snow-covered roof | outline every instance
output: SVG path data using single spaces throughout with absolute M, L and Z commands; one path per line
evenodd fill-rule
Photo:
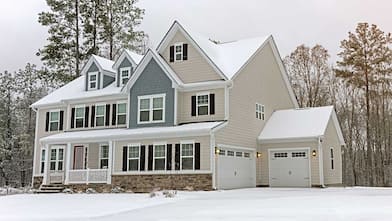
M 113 68 L 114 61 L 95 55 L 92 55 L 92 58 L 96 59 L 95 60 L 102 69 L 106 71 L 116 73 L 116 69 L 115 71 Z
M 145 139 L 162 138 L 173 137 L 196 136 L 200 136 L 209 135 L 210 131 L 225 123 L 221 121 L 219 122 L 211 122 L 193 123 L 176 126 L 160 127 L 150 127 L 131 129 L 122 128 L 120 129 L 109 129 L 81 131 L 69 132 L 61 133 L 42 138 L 41 137 L 40 142 L 45 143 L 53 143 L 73 141 L 83 142 L 92 141 L 98 142 L 112 140 L 138 140 Z
M 120 94 L 121 87 L 117 87 L 115 81 L 106 87 L 102 89 L 90 91 L 85 91 L 85 74 L 75 79 L 67 84 L 47 95 L 31 105 L 33 107 L 37 107 L 41 106 L 61 104 L 63 102 L 68 100 L 79 99 L 90 98 L 111 95 Z
M 139 64 L 143 57 L 143 55 L 140 55 L 134 52 L 127 49 L 125 49 L 125 52 L 128 53 L 128 54 L 133 60 L 136 64 Z
M 264 128 L 258 138 L 259 141 L 264 142 L 275 140 L 294 139 L 317 138 L 325 135 L 329 120 L 332 119 L 338 134 L 341 144 L 345 144 L 343 138 L 336 116 L 333 106 L 326 106 L 324 107 L 306 108 L 282 110 L 275 111 L 267 122 Z

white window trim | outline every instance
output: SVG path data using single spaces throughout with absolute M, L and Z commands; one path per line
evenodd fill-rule
M 65 148 L 62 146 L 54 146 L 50 148 L 49 157 L 49 171 L 64 171 L 65 169 L 64 161 L 65 155 Z M 56 159 L 54 160 L 51 159 L 51 154 L 52 150 L 56 150 Z M 59 160 L 59 150 L 62 149 L 63 151 L 63 156 L 62 160 Z M 51 170 L 51 163 L 54 162 L 55 162 L 55 170 Z M 62 162 L 62 170 L 58 170 L 59 161 L 60 162 Z
M 256 119 L 263 120 L 264 122 L 265 118 L 265 106 L 260 103 L 256 103 Z M 260 114 L 260 118 L 259 116 Z M 261 110 L 258 110 L 259 109 Z
M 123 84 L 123 80 L 124 78 L 128 78 L 128 80 L 130 79 L 131 75 L 131 67 L 122 67 L 124 68 L 120 68 L 119 72 L 120 71 L 119 75 L 120 79 L 119 77 L 120 82 L 120 86 L 121 86 L 125 85 Z M 128 71 L 128 75 L 127 77 L 123 77 L 122 74 L 123 71 Z
M 116 103 L 116 124 L 117 126 L 122 125 L 126 125 L 128 120 L 127 116 L 127 112 L 128 108 L 127 102 L 123 101 L 120 102 L 120 101 Z M 118 109 L 119 111 L 118 105 L 120 104 L 125 104 L 125 113 L 123 113 L 119 114 Z M 122 115 L 125 115 L 125 119 L 126 119 L 124 124 L 119 124 L 118 121 L 118 117 Z
M 166 94 L 156 94 L 152 95 L 138 96 L 138 106 L 137 119 L 137 123 L 140 124 L 159 123 L 164 123 L 165 121 L 165 108 Z M 154 112 L 153 103 L 153 98 L 161 98 L 161 97 L 163 98 L 162 113 L 162 120 L 153 120 L 153 110 Z M 150 104 L 149 105 L 149 121 L 140 121 L 140 101 L 143 99 L 149 99 Z
M 140 160 L 141 152 L 141 144 L 139 143 L 132 143 L 127 145 L 127 171 L 136 172 L 136 171 L 140 171 L 140 164 L 141 158 Z M 138 157 L 129 157 L 130 149 L 130 147 L 138 147 L 138 151 L 139 155 Z M 130 167 L 129 162 L 129 160 L 138 160 L 137 169 L 138 170 L 130 170 L 129 165 Z
M 192 144 L 193 146 L 193 154 L 192 159 L 193 157 L 192 166 L 193 169 L 186 169 L 186 171 L 194 171 L 195 169 L 195 141 L 193 140 L 189 140 L 187 141 L 180 141 L 180 170 L 183 170 L 182 165 L 183 158 L 191 158 L 188 156 L 183 156 L 182 153 L 182 145 L 185 144 Z
M 98 88 L 98 78 L 99 72 L 88 72 L 88 90 L 97 90 Z M 90 81 L 90 76 L 93 76 L 94 75 L 96 76 L 96 80 L 94 81 Z M 95 83 L 96 87 L 94 88 L 91 87 L 91 83 Z
M 175 43 L 174 46 L 174 61 L 179 61 L 183 61 L 183 43 L 181 42 L 177 42 L 179 43 Z M 181 52 L 177 52 L 176 49 L 177 46 L 180 46 L 181 48 Z M 181 58 L 178 60 L 177 57 L 178 54 L 181 54 Z
M 99 164 L 99 169 L 108 169 L 109 167 L 109 144 L 103 143 L 99 145 L 99 161 L 98 166 Z M 108 154 L 107 158 L 103 158 L 102 155 L 102 148 L 103 146 L 107 146 L 108 148 Z M 101 161 L 102 160 L 108 160 L 108 164 L 107 168 L 102 168 Z
M 46 165 L 47 161 L 46 163 L 47 159 L 46 161 L 46 154 L 47 149 L 45 148 L 41 148 L 40 158 L 40 162 L 39 173 L 42 174 L 44 173 L 45 169 L 44 169 Z M 44 151 L 45 153 L 43 153 Z
M 74 125 L 74 129 L 81 128 L 85 128 L 85 116 L 86 106 L 84 105 L 76 105 L 78 106 L 74 106 L 75 110 Z M 79 108 L 83 108 L 83 117 L 80 117 L 78 118 L 76 115 L 77 109 Z M 81 119 L 83 118 L 83 126 L 81 127 L 77 127 L 76 122 L 77 119 Z
M 331 163 L 330 168 L 331 170 L 335 170 L 335 157 L 334 159 L 335 155 L 334 148 L 332 147 L 330 147 L 330 154 L 329 152 L 330 158 L 330 165 Z
M 49 126 L 48 131 L 50 132 L 55 131 L 59 131 L 60 125 L 60 109 L 55 109 L 57 110 L 50 110 L 49 113 Z M 58 119 L 57 121 L 51 121 L 51 117 L 52 113 L 54 113 L 57 112 L 58 114 Z M 55 123 L 56 122 L 58 123 L 57 129 L 55 130 L 51 130 L 51 123 Z
M 105 127 L 106 117 L 106 103 L 96 103 L 95 106 L 95 116 L 94 123 L 95 125 L 93 126 L 98 127 Z M 97 114 L 97 110 L 98 106 L 103 106 L 104 108 L 103 115 L 99 115 Z M 97 126 L 97 118 L 99 117 L 103 117 L 103 125 L 99 126 Z
M 167 153 L 167 143 L 165 142 L 154 142 L 153 145 L 153 171 L 166 171 L 167 168 L 166 167 L 167 161 L 166 163 Z M 155 147 L 158 146 L 162 146 L 163 144 L 165 148 L 164 149 L 165 154 L 164 157 L 156 157 L 155 154 Z M 157 159 L 164 159 L 164 169 L 162 170 L 155 170 L 155 160 Z
M 210 105 L 210 92 L 208 91 L 204 92 L 201 92 L 196 94 L 196 116 L 206 116 L 210 115 L 210 107 L 209 109 Z M 207 95 L 207 102 L 208 100 L 207 104 L 199 105 L 198 103 L 198 97 L 200 96 L 204 96 Z M 207 114 L 205 115 L 199 115 L 199 106 L 201 107 L 203 106 L 207 106 Z

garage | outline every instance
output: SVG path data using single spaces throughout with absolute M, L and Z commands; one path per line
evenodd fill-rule
M 309 152 L 309 148 L 305 148 L 299 149 L 289 149 L 269 150 L 269 182 L 271 187 L 310 187 L 310 167 Z
M 216 179 L 218 189 L 230 189 L 250 187 L 256 187 L 255 178 L 255 156 L 254 151 L 246 150 L 242 149 L 228 148 L 219 148 L 219 153 L 217 153 L 217 181 Z

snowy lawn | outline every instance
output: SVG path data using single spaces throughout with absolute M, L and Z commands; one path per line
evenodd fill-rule
M 202 192 L 179 192 L 175 198 L 165 198 L 161 196 L 151 198 L 146 194 L 55 194 L 51 195 L 25 194 L 0 197 L 0 220 L 117 220 L 239 220 L 266 220 L 270 221 L 297 220 L 342 220 L 346 221 L 357 220 L 392 220 L 392 189 L 382 188 L 358 188 L 299 189 L 281 189 L 259 188 L 224 191 Z

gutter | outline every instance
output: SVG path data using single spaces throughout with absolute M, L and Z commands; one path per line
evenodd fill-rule
M 323 160 L 323 156 L 322 141 L 322 137 L 321 135 L 318 139 L 318 144 L 319 160 L 319 177 L 320 185 L 323 189 L 324 188 L 326 187 L 324 183 L 324 175 L 323 171 L 324 167 Z

